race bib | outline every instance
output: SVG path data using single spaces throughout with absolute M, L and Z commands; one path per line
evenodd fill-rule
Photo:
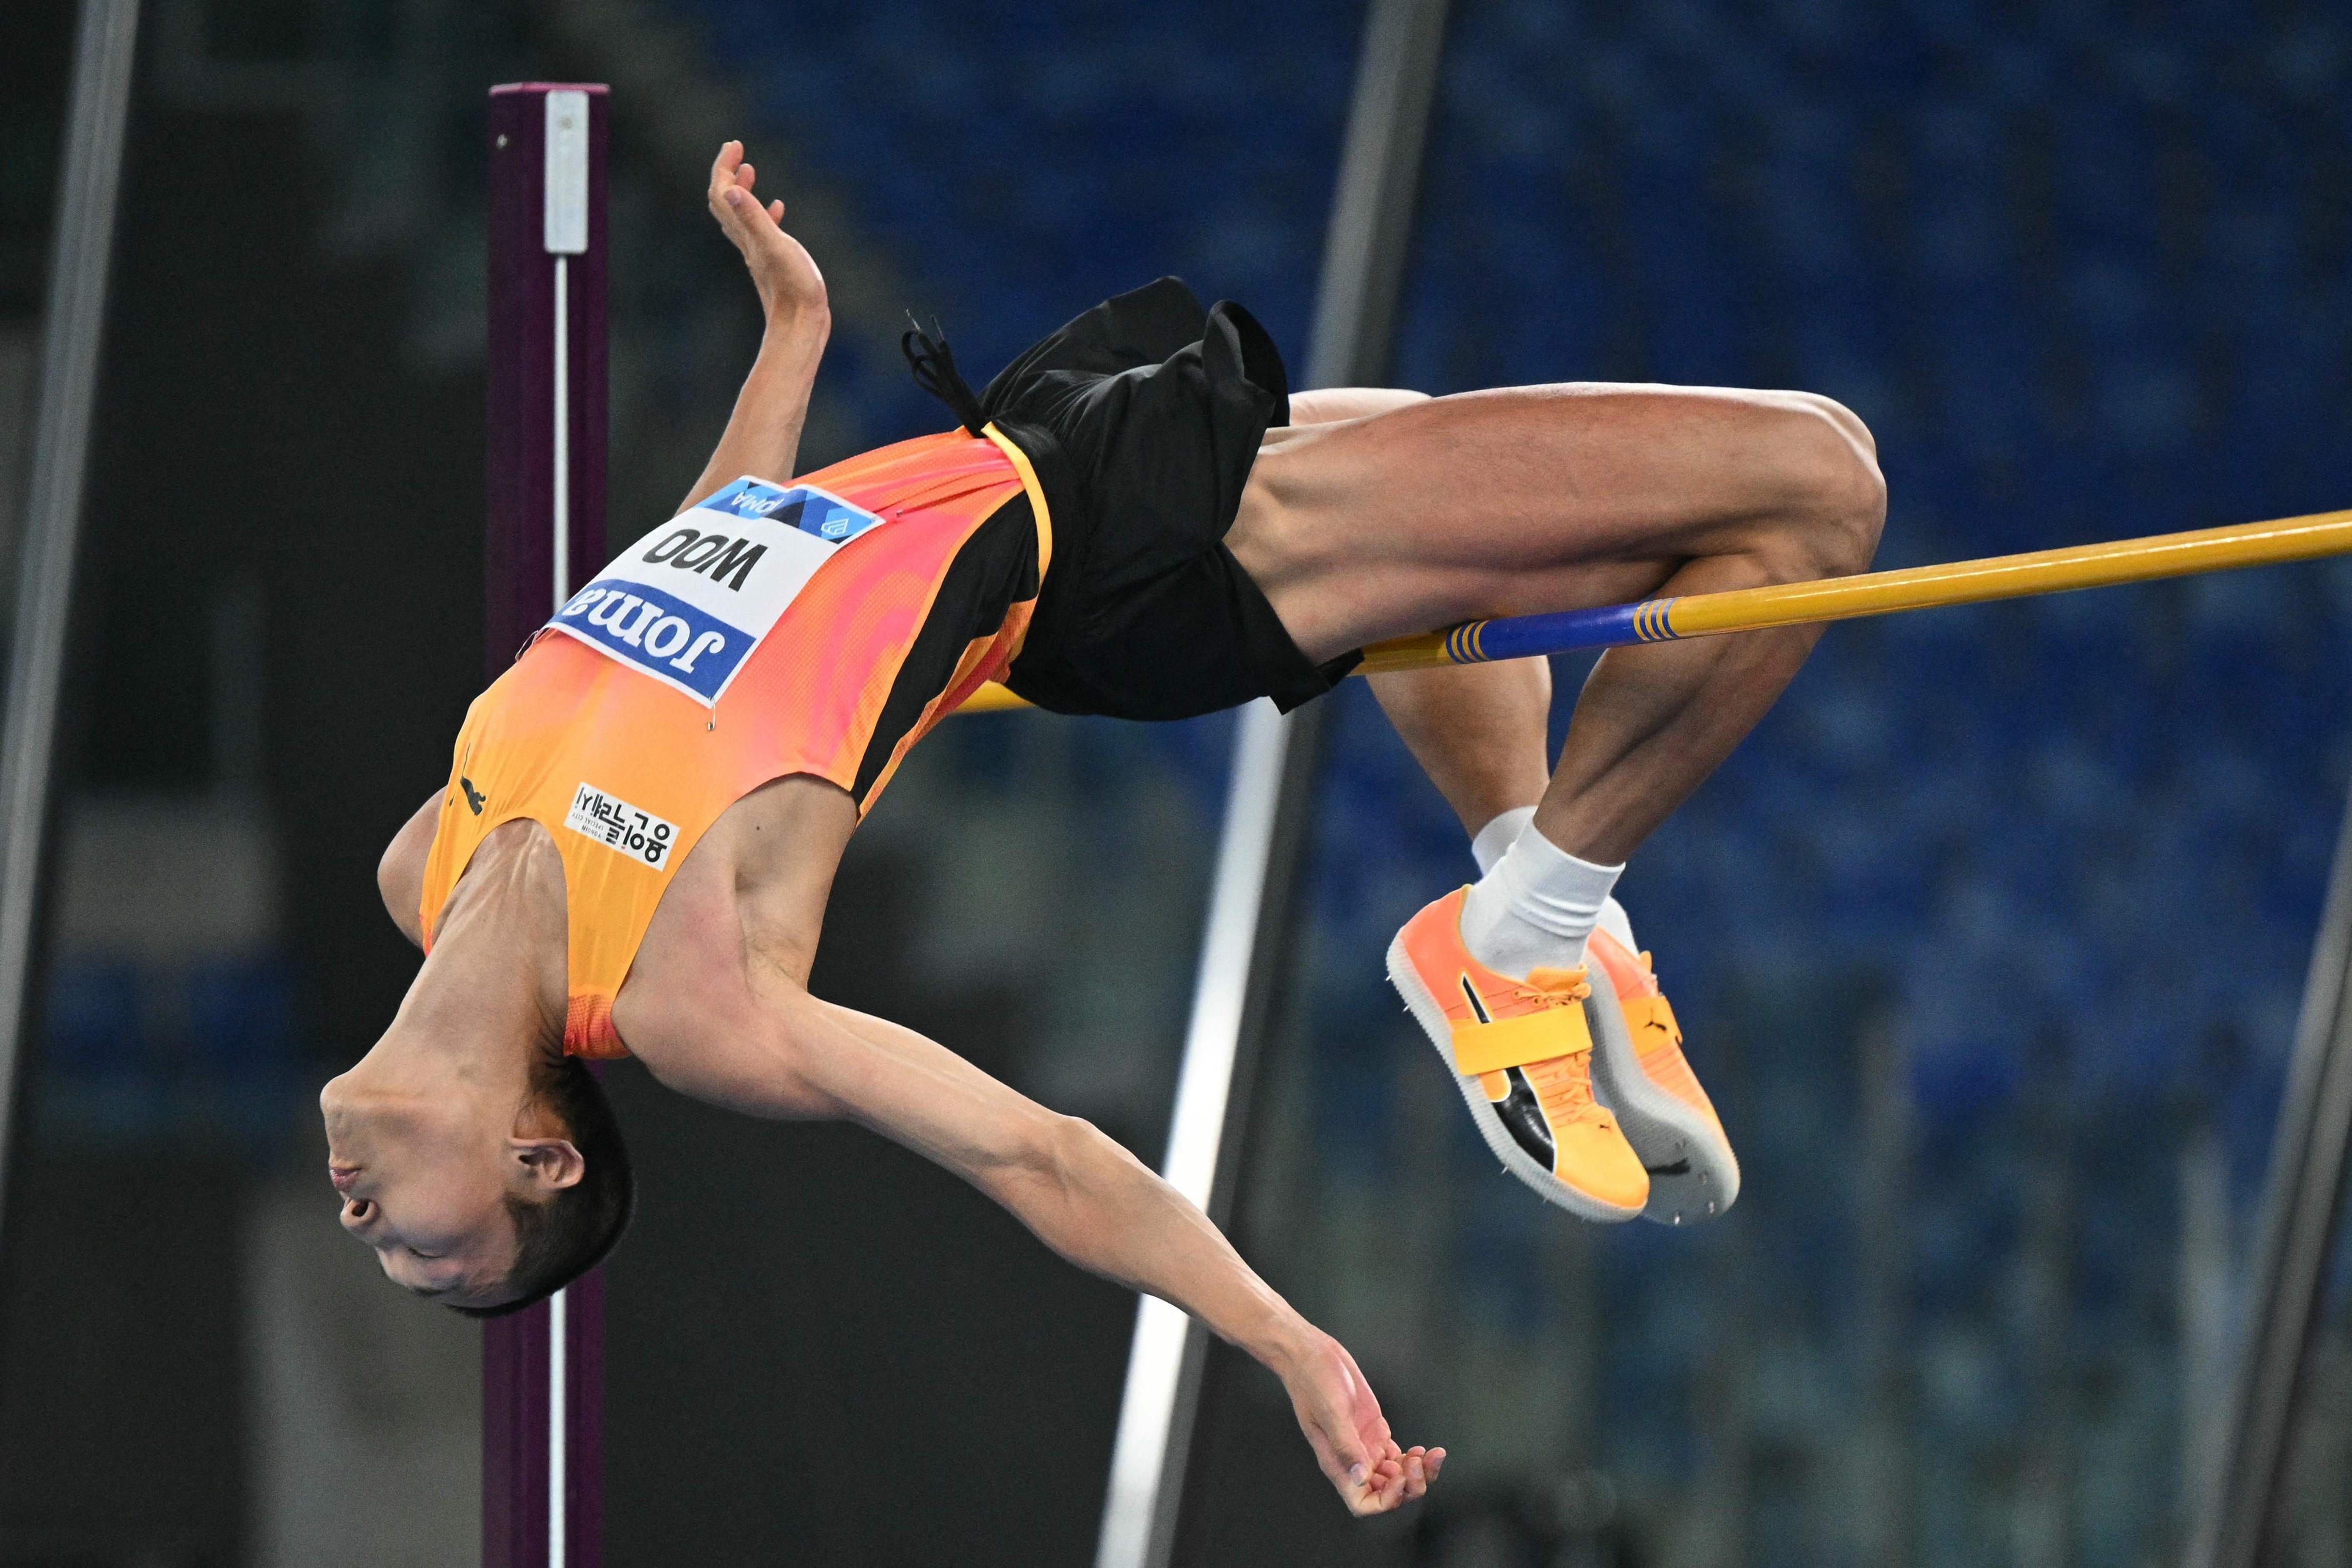
M 709 706 L 713 705 L 787 608 L 838 547 L 885 519 L 812 486 L 780 487 L 747 477 L 731 484 L 635 543 L 571 599 L 548 624 L 662 682 Z

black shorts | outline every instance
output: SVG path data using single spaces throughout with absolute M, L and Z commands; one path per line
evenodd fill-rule
M 1244 308 L 1227 301 L 1206 312 L 1185 284 L 1170 277 L 1093 308 L 1020 355 L 980 395 L 983 413 L 1032 458 L 1051 515 L 1054 553 L 1023 650 L 1004 677 L 1013 691 L 1046 710 L 1150 720 L 1183 718 L 1270 695 L 1286 712 L 1328 690 L 1358 662 L 1352 653 L 1318 667 L 1297 646 L 1263 593 L 1223 545 L 1265 431 L 1288 423 L 1287 376 L 1271 339 Z

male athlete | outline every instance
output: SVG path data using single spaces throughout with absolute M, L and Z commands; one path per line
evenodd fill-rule
M 634 1190 L 619 1134 L 583 1058 L 633 1056 L 671 1088 L 761 1117 L 855 1119 L 968 1178 L 1074 1263 L 1180 1305 L 1279 1375 L 1322 1469 L 1354 1512 L 1381 1512 L 1423 1492 L 1444 1451 L 1398 1446 L 1349 1354 L 1266 1286 L 1201 1213 L 1095 1127 L 1040 1107 L 911 1030 L 814 998 L 804 987 L 843 846 L 916 738 L 992 677 L 1048 709 L 1171 719 L 1268 695 L 1288 708 L 1328 690 L 1365 643 L 1464 621 L 1843 574 L 1869 562 L 1885 507 L 1871 438 L 1845 409 L 1808 394 L 1578 383 L 1440 397 L 1366 389 L 1288 395 L 1280 358 L 1251 316 L 1164 280 L 1086 312 L 971 394 L 941 346 L 909 333 L 909 358 L 962 424 L 792 479 L 805 406 L 830 324 L 823 278 L 731 141 L 713 164 L 709 208 L 747 260 L 768 320 L 759 356 L 689 506 L 586 586 L 469 710 L 447 783 L 394 839 L 380 871 L 388 909 L 428 956 L 382 1040 L 320 1096 L 343 1220 L 396 1282 L 467 1312 L 500 1313 L 541 1299 L 604 1256 L 626 1221 Z M 1738 1167 L 1610 891 L 1629 853 L 1718 764 L 1793 676 L 1816 632 L 1797 629 L 1609 652 L 1584 688 L 1556 768 L 1545 767 L 1548 674 L 1541 660 L 1381 677 L 1379 700 L 1474 836 L 1484 875 L 1416 915 L 1389 951 L 1389 970 L 1507 1168 L 1549 1200 L 1589 1218 L 1705 1218 L 1737 1194 Z

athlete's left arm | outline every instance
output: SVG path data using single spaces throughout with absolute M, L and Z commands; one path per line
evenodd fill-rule
M 1254 1272 L 1201 1210 L 1094 1126 L 1039 1105 L 916 1031 L 812 998 L 797 987 L 775 986 L 721 1029 L 707 998 L 690 1032 L 630 1024 L 630 1040 L 646 1065 L 672 1088 L 755 1115 L 856 1121 L 953 1170 L 1011 1211 L 1052 1249 L 1083 1268 L 1176 1303 L 1280 1375 L 1321 1468 L 1353 1512 L 1383 1512 L 1421 1493 L 1443 1463 L 1444 1449 L 1399 1448 L 1361 1373 L 1343 1346 L 1306 1320 Z
M 417 810 L 392 840 L 379 862 L 379 890 L 393 922 L 414 946 L 423 946 L 421 907 L 426 860 L 436 831 L 442 796 L 438 791 Z
M 738 398 L 728 425 L 704 472 L 690 489 L 681 511 L 744 474 L 781 483 L 792 477 L 814 381 L 830 330 L 829 305 L 824 277 L 807 251 L 780 226 L 785 209 L 782 200 L 764 204 L 752 193 L 757 171 L 744 158 L 740 141 L 724 144 L 712 168 L 707 202 L 725 235 L 742 253 L 761 302 L 766 325 L 760 352 Z

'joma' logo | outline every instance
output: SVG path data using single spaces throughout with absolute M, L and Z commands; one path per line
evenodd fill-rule
M 761 559 L 768 547 L 715 533 L 706 534 L 693 528 L 681 528 L 666 536 L 642 556 L 642 560 L 709 576 L 713 581 L 725 583 L 732 591 L 740 591 L 752 567 Z

